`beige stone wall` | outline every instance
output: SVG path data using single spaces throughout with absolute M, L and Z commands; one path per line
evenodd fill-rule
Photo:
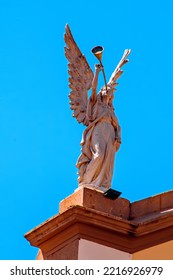
M 140 251 L 133 254 L 132 257 L 133 260 L 173 260 L 173 241 L 169 241 L 156 246 L 153 246 L 147 249 L 143 250 Z
M 78 260 L 129 260 L 132 258 L 131 254 L 125 252 L 109 247 L 93 242 L 87 240 L 81 239 L 80 238 L 79 243 Z
M 87 240 L 82 239 L 79 241 L 79 245 L 78 258 L 80 260 L 91 260 L 89 259 L 98 260 L 105 260 L 103 259 L 112 260 L 131 260 L 129 259 L 136 260 L 173 260 L 173 241 L 166 242 L 156 246 L 153 246 L 147 249 L 131 254 L 115 249 L 92 242 Z

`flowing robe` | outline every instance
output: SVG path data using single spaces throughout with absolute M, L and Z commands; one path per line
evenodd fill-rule
M 81 154 L 79 157 L 76 165 L 78 169 L 78 178 L 79 186 L 88 185 L 95 187 L 99 187 L 110 188 L 113 172 L 115 152 L 116 152 L 116 142 L 118 138 L 120 141 L 120 128 L 112 106 L 112 102 L 111 104 L 104 103 L 100 95 L 97 95 L 97 99 L 95 103 L 90 97 L 87 110 L 87 114 L 89 121 L 89 126 L 85 129 L 81 143 Z

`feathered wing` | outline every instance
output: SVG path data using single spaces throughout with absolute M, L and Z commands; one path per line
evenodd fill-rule
M 66 31 L 64 37 L 65 43 L 66 41 L 65 52 L 66 58 L 67 58 L 69 62 L 68 67 L 69 68 L 68 72 L 70 76 L 69 79 L 69 86 L 71 90 L 69 95 L 70 103 L 70 107 L 73 111 L 73 115 L 77 120 L 80 124 L 81 122 L 85 125 L 89 125 L 88 124 L 86 116 L 86 112 L 88 100 L 88 90 L 91 88 L 92 84 L 93 76 L 94 76 L 92 71 L 84 55 L 83 55 L 75 42 L 69 27 L 67 23 L 66 27 Z
M 110 85 L 113 87 L 117 86 L 119 84 L 116 82 L 118 78 L 122 75 L 124 71 L 122 70 L 121 69 L 122 66 L 126 64 L 129 60 L 127 58 L 131 51 L 131 49 L 126 49 L 124 52 L 124 53 L 120 61 L 112 74 L 108 83 Z

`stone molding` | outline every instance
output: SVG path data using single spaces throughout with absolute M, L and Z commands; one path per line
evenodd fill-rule
M 173 239 L 173 213 L 168 211 L 163 214 L 158 218 L 158 216 L 152 218 L 144 222 L 135 221 L 124 219 L 120 217 L 104 213 L 94 209 L 90 209 L 77 205 L 72 207 L 71 207 L 63 213 L 56 215 L 31 231 L 25 235 L 26 239 L 30 242 L 31 245 L 41 248 L 43 255 L 48 255 L 52 252 L 61 248 L 74 240 L 78 240 L 81 238 L 89 240 L 107 246 L 127 252 L 133 253 L 161 243 L 169 241 Z

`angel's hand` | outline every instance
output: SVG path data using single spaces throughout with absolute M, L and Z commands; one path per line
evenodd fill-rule
M 103 66 L 102 66 L 99 64 L 95 64 L 95 68 L 96 72 L 98 72 L 99 73 L 102 69 L 103 71 Z

